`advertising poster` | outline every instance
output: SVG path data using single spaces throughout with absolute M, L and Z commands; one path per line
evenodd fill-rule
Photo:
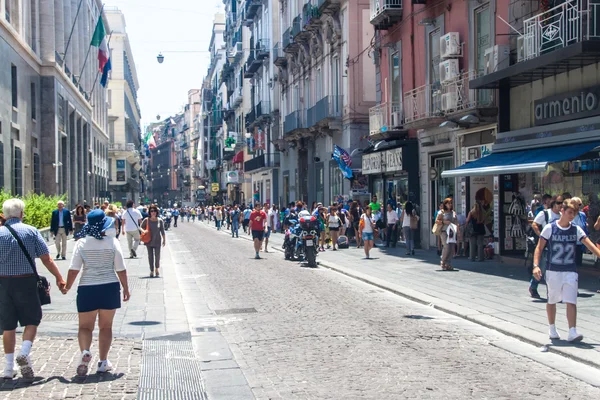
M 125 182 L 126 180 L 126 170 L 125 172 L 126 166 L 126 160 L 116 160 L 116 164 L 117 182 Z

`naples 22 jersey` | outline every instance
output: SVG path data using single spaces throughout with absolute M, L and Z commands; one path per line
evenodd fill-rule
M 576 272 L 576 248 L 577 242 L 582 240 L 586 235 L 582 228 L 572 224 L 567 228 L 563 228 L 558 225 L 558 220 L 544 226 L 540 236 L 547 240 L 546 248 L 548 249 L 547 270 L 554 271 L 568 271 Z

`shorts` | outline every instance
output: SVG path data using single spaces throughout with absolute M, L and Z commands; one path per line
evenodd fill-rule
M 79 313 L 101 310 L 112 310 L 121 308 L 120 285 L 119 281 L 112 283 L 98 285 L 80 286 L 79 285 L 77 293 L 77 309 Z
M 264 230 L 252 230 L 252 235 L 253 239 L 257 239 L 260 241 L 262 241 L 264 238 L 264 234 L 265 234 Z
M 562 301 L 564 303 L 577 304 L 578 280 L 578 276 L 577 272 L 565 271 L 546 271 L 546 282 L 548 290 L 548 304 L 556 304 Z
M 271 233 L 272 229 L 271 227 L 268 227 L 268 231 L 264 233 L 263 237 L 266 239 L 269 238 Z
M 14 278 L 0 278 L 0 328 L 5 331 L 11 331 L 16 329 L 18 324 L 23 327 L 31 325 L 35 326 L 39 326 L 42 318 L 42 309 L 37 290 L 37 279 L 34 275 L 30 277 Z
M 339 231 L 340 228 L 338 227 L 329 227 L 329 230 L 332 231 Z
M 374 240 L 374 232 L 363 232 L 362 234 L 362 238 L 364 241 L 369 240 Z

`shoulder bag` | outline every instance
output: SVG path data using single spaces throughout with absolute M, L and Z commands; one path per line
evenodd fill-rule
M 419 216 L 415 215 L 413 211 L 413 214 L 410 215 L 410 228 L 411 230 L 415 230 L 418 229 Z
M 146 226 L 147 230 L 142 230 L 140 234 L 140 241 L 145 244 L 147 244 L 151 241 L 151 237 L 150 222 L 149 218 L 146 218 L 145 221 L 147 225 Z
M 37 282 L 37 290 L 41 305 L 51 304 L 50 289 L 50 283 L 45 277 L 41 276 L 37 273 L 36 267 L 34 262 L 24 245 L 21 239 L 14 230 L 13 228 L 8 225 L 4 225 L 10 232 L 17 242 L 20 248 L 26 257 L 36 278 Z
M 442 214 L 438 214 L 438 216 L 434 222 L 434 224 L 432 230 L 432 234 L 436 235 L 437 236 L 441 235 L 443 227 L 443 224 L 439 224 L 437 223 L 437 219 L 441 217 L 439 216 Z M 441 219 L 443 220 L 443 215 Z

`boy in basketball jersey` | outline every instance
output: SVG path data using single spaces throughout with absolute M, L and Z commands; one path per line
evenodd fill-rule
M 538 245 L 535 250 L 533 275 L 540 281 L 542 274 L 539 264 L 544 248 L 548 248 L 546 280 L 548 291 L 547 313 L 549 324 L 549 339 L 561 339 L 555 327 L 556 309 L 556 304 L 562 301 L 566 306 L 566 311 L 569 328 L 568 342 L 580 342 L 584 337 L 576 331 L 576 325 L 578 278 L 576 266 L 576 247 L 578 240 L 600 258 L 600 251 L 586 235 L 582 228 L 571 223 L 577 214 L 577 206 L 576 201 L 569 199 L 564 202 L 562 208 L 562 214 L 559 220 L 546 224 L 541 233 Z

